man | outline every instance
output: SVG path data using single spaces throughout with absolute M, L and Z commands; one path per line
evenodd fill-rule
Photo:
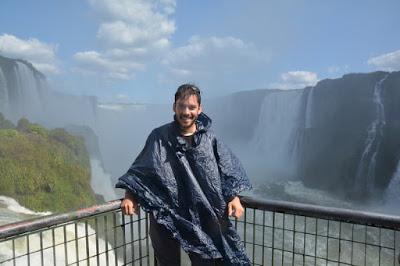
M 153 130 L 147 140 L 144 148 L 138 156 L 126 174 L 122 176 L 116 186 L 126 190 L 124 199 L 121 204 L 122 212 L 131 215 L 137 211 L 139 203 L 145 211 L 150 212 L 150 234 L 158 265 L 163 266 L 175 266 L 180 265 L 180 246 L 188 253 L 193 265 L 205 266 L 220 263 L 224 265 L 250 265 L 242 244 L 227 216 L 241 217 L 244 210 L 238 197 L 239 193 L 251 187 L 247 176 L 236 156 L 218 139 L 210 129 L 211 119 L 202 112 L 200 89 L 191 84 L 184 84 L 179 87 L 175 95 L 175 101 L 173 105 L 174 121 Z

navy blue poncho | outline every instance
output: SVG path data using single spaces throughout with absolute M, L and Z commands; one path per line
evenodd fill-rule
M 193 139 L 193 146 L 188 148 L 184 139 L 180 136 L 178 125 L 176 121 L 167 124 L 153 130 L 149 136 L 143 149 L 126 174 L 120 177 L 116 187 L 126 189 L 131 192 L 144 210 L 153 214 L 157 223 L 165 226 L 180 243 L 185 252 L 194 252 L 205 258 L 222 258 L 224 265 L 250 265 L 241 242 L 227 215 L 227 203 L 242 191 L 251 187 L 248 177 L 236 156 L 219 140 L 210 129 L 211 119 L 202 112 L 196 121 L 197 129 Z

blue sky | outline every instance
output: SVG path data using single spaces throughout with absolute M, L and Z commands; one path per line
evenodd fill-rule
M 40 0 L 34 1 L 0 0 L 0 54 L 9 57 L 27 59 L 46 75 L 54 89 L 73 94 L 95 95 L 103 102 L 171 102 L 176 87 L 183 82 L 193 82 L 201 88 L 206 99 L 238 91 L 265 88 L 292 89 L 315 84 L 318 80 L 339 77 L 346 73 L 385 70 L 389 71 L 400 70 L 400 15 L 400 0 L 375 1 L 371 0 L 335 1 L 300 0 L 252 1 L 239 0 L 235 1 L 115 0 L 76 0 L 62 1 Z

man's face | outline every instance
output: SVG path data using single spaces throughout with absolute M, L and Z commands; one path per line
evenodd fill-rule
M 173 111 L 175 112 L 177 121 L 182 129 L 186 131 L 188 130 L 191 131 L 196 129 L 195 126 L 195 122 L 198 116 L 201 112 L 202 110 L 201 106 L 198 102 L 197 96 L 195 95 L 190 95 L 190 96 L 178 99 L 174 104 L 173 107 Z

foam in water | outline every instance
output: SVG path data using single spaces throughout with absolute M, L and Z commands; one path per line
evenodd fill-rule
M 358 166 L 357 172 L 355 180 L 355 186 L 356 191 L 368 192 L 368 194 L 372 194 L 374 189 L 375 177 L 376 156 L 379 150 L 383 135 L 382 129 L 386 122 L 385 118 L 383 101 L 382 100 L 382 85 L 388 76 L 387 74 L 384 78 L 377 82 L 374 88 L 373 101 L 375 103 L 376 111 L 376 117 L 369 126 L 367 130 L 367 138 L 365 142 L 365 148 L 362 154 L 360 162 Z
M 22 214 L 31 215 L 43 216 L 44 215 L 49 215 L 52 213 L 50 212 L 35 212 L 27 208 L 20 205 L 15 199 L 8 197 L 4 196 L 0 196 L 0 204 L 5 206 L 8 209 L 13 212 Z
M 69 257 L 67 259 L 69 263 L 76 261 L 78 252 L 79 259 L 86 258 L 87 252 L 89 252 L 89 256 L 94 256 L 98 249 L 99 253 L 103 253 L 107 248 L 108 254 L 109 265 L 115 265 L 115 255 L 110 244 L 105 242 L 101 237 L 96 241 L 95 234 L 95 230 L 88 225 L 86 230 L 86 225 L 82 223 L 78 223 L 76 229 L 74 224 L 66 225 L 65 237 L 63 227 L 54 229 L 54 241 L 51 229 L 42 233 L 43 241 L 43 264 L 42 264 L 41 253 L 39 252 L 41 244 L 39 234 L 33 234 L 29 236 L 29 248 L 30 254 L 28 263 L 27 249 L 28 249 L 26 237 L 17 238 L 14 243 L 15 257 L 21 257 L 16 260 L 16 265 L 50 265 L 54 265 L 54 260 L 57 265 L 66 265 L 65 248 Z M 39 216 L 52 214 L 49 212 L 35 212 L 20 205 L 15 199 L 4 196 L 0 196 L 0 225 L 19 221 Z M 4 261 L 12 258 L 13 250 L 13 244 L 11 240 L 10 241 L 0 242 L 0 261 Z M 102 254 L 99 258 L 100 263 L 98 265 L 106 265 L 106 255 Z M 89 259 L 90 265 L 97 265 L 97 258 L 95 257 Z M 1 265 L 14 265 L 12 260 Z M 85 235 L 89 235 L 88 242 L 86 242 Z M 63 243 L 65 238 L 68 242 L 66 246 Z M 121 261 L 117 260 L 117 265 L 122 265 Z M 51 247 L 56 246 L 55 250 Z M 98 248 L 95 247 L 98 242 Z
M 40 243 L 40 234 L 34 234 L 29 236 L 29 259 L 26 254 L 28 249 L 27 237 L 23 237 L 19 238 L 14 241 L 14 250 L 12 241 L 0 242 L 0 261 L 4 261 L 12 258 L 13 251 L 15 252 L 16 261 L 16 265 L 66 265 L 71 263 L 75 264 L 78 259 L 82 261 L 81 263 L 89 265 L 122 265 L 121 260 L 115 260 L 115 255 L 110 244 L 105 242 L 102 238 L 94 238 L 95 232 L 89 225 L 86 230 L 86 224 L 78 223 L 76 227 L 72 224 L 65 226 L 65 236 L 63 227 L 54 229 L 54 240 L 52 230 L 47 230 L 42 233 L 42 243 Z M 12 260 L 1 265 L 14 265 Z M 105 253 L 99 255 L 99 263 L 97 263 L 97 249 L 99 253 Z M 41 244 L 43 247 L 43 260 L 40 250 Z M 67 240 L 67 245 L 64 244 L 64 239 Z M 92 236 L 86 239 L 86 235 Z M 85 260 L 89 254 L 89 260 Z M 106 249 L 108 252 L 106 258 Z

